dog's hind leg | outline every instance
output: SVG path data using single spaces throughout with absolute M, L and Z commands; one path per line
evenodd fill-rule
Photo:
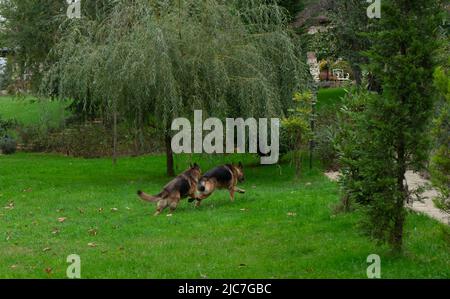
M 168 215 L 166 216 L 172 216 L 174 211 L 176 210 L 177 206 L 178 205 L 174 203 L 170 205 L 170 211 Z
M 155 213 L 154 216 L 157 216 L 161 214 L 164 209 L 168 206 L 167 200 L 164 199 L 160 200 L 157 204 L 157 208 Z
M 172 216 L 174 211 L 176 210 L 181 198 L 179 193 L 175 194 L 172 197 L 168 199 L 169 201 L 168 205 L 170 209 L 170 211 L 168 215 L 166 216 Z

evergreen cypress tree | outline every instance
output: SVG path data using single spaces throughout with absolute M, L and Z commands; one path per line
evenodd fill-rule
M 436 37 L 441 8 L 439 0 L 383 0 L 382 19 L 374 21 L 376 27 L 374 33 L 370 35 L 372 45 L 370 50 L 366 53 L 369 59 L 369 70 L 381 81 L 382 90 L 379 94 L 367 97 L 363 103 L 362 110 L 357 113 L 347 114 L 352 117 L 352 138 L 357 137 L 361 142 L 354 143 L 351 149 L 352 157 L 344 153 L 342 159 L 345 168 L 351 169 L 352 176 L 344 174 L 344 179 L 350 187 L 346 192 L 351 196 L 364 197 L 367 213 L 365 227 L 370 235 L 381 242 L 388 242 L 394 250 L 399 251 L 402 247 L 405 216 L 405 204 L 411 196 L 405 181 L 405 174 L 408 169 L 419 170 L 425 168 L 430 142 L 427 132 L 433 107 L 433 73 L 435 64 L 433 54 L 438 46 Z M 350 143 L 343 141 L 344 146 Z

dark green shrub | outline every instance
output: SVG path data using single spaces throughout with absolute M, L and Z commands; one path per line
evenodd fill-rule
M 337 115 L 338 130 L 337 130 L 334 142 L 338 157 L 338 162 L 341 168 L 341 175 L 340 184 L 343 195 L 342 201 L 346 206 L 347 211 L 352 203 L 366 204 L 370 204 L 370 196 L 364 188 L 363 168 L 367 158 L 365 155 L 367 151 L 366 147 L 369 143 L 370 136 L 363 133 L 367 132 L 367 123 L 364 113 L 368 104 L 371 99 L 377 96 L 362 89 L 351 91 L 343 100 L 342 107 Z
M 0 117 L 0 136 L 5 136 L 8 132 L 10 130 L 17 126 L 17 121 L 13 119 L 3 120 L 1 116 Z
M 5 136 L 0 139 L 0 149 L 3 154 L 7 155 L 14 154 L 16 151 L 17 146 L 17 142 L 12 138 L 8 136 Z
M 339 169 L 338 156 L 336 148 L 336 140 L 339 128 L 337 116 L 342 104 L 341 100 L 329 99 L 324 99 L 323 96 L 319 100 L 318 110 L 316 119 L 314 139 L 315 139 L 315 150 L 317 157 L 321 162 L 322 165 L 328 170 L 332 170 L 334 171 Z
M 108 157 L 112 155 L 112 135 L 111 128 L 107 128 L 103 123 L 92 122 L 84 124 L 73 124 L 64 129 L 43 129 L 38 126 L 30 126 L 19 128 L 18 133 L 25 149 L 34 152 L 55 152 L 67 155 L 87 158 Z M 158 153 L 162 151 L 162 144 L 161 139 L 153 128 L 147 128 L 141 131 L 131 128 L 125 122 L 118 125 L 118 155 L 137 155 L 149 153 Z
M 338 161 L 338 154 L 335 145 L 337 132 L 337 128 L 335 124 L 329 124 L 318 127 L 315 136 L 315 151 L 319 160 L 320 160 L 322 165 L 328 170 L 339 170 Z

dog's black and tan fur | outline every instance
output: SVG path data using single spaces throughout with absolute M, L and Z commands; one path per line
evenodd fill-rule
M 201 176 L 201 169 L 196 163 L 187 170 L 168 183 L 158 195 L 152 196 L 145 193 L 139 190 L 138 193 L 139 197 L 145 201 L 157 203 L 157 208 L 155 216 L 160 214 L 166 207 L 170 207 L 170 215 L 174 212 L 178 205 L 181 199 L 188 197 L 195 198 L 197 191 L 197 187 L 199 180 Z
M 231 201 L 234 201 L 235 196 L 235 192 L 241 193 L 245 193 L 245 191 L 237 187 L 237 183 L 245 180 L 242 163 L 239 163 L 239 165 L 228 164 L 221 166 L 215 168 L 205 173 L 200 179 L 198 184 L 198 188 L 199 194 L 194 198 L 189 200 L 191 202 L 197 199 L 196 206 L 200 206 L 201 202 L 205 199 L 209 197 L 216 189 L 225 189 L 229 190 L 230 196 Z

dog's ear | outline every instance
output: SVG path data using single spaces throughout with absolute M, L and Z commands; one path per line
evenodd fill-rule
M 242 169 L 244 168 L 242 162 L 239 162 L 238 166 L 241 170 Z

